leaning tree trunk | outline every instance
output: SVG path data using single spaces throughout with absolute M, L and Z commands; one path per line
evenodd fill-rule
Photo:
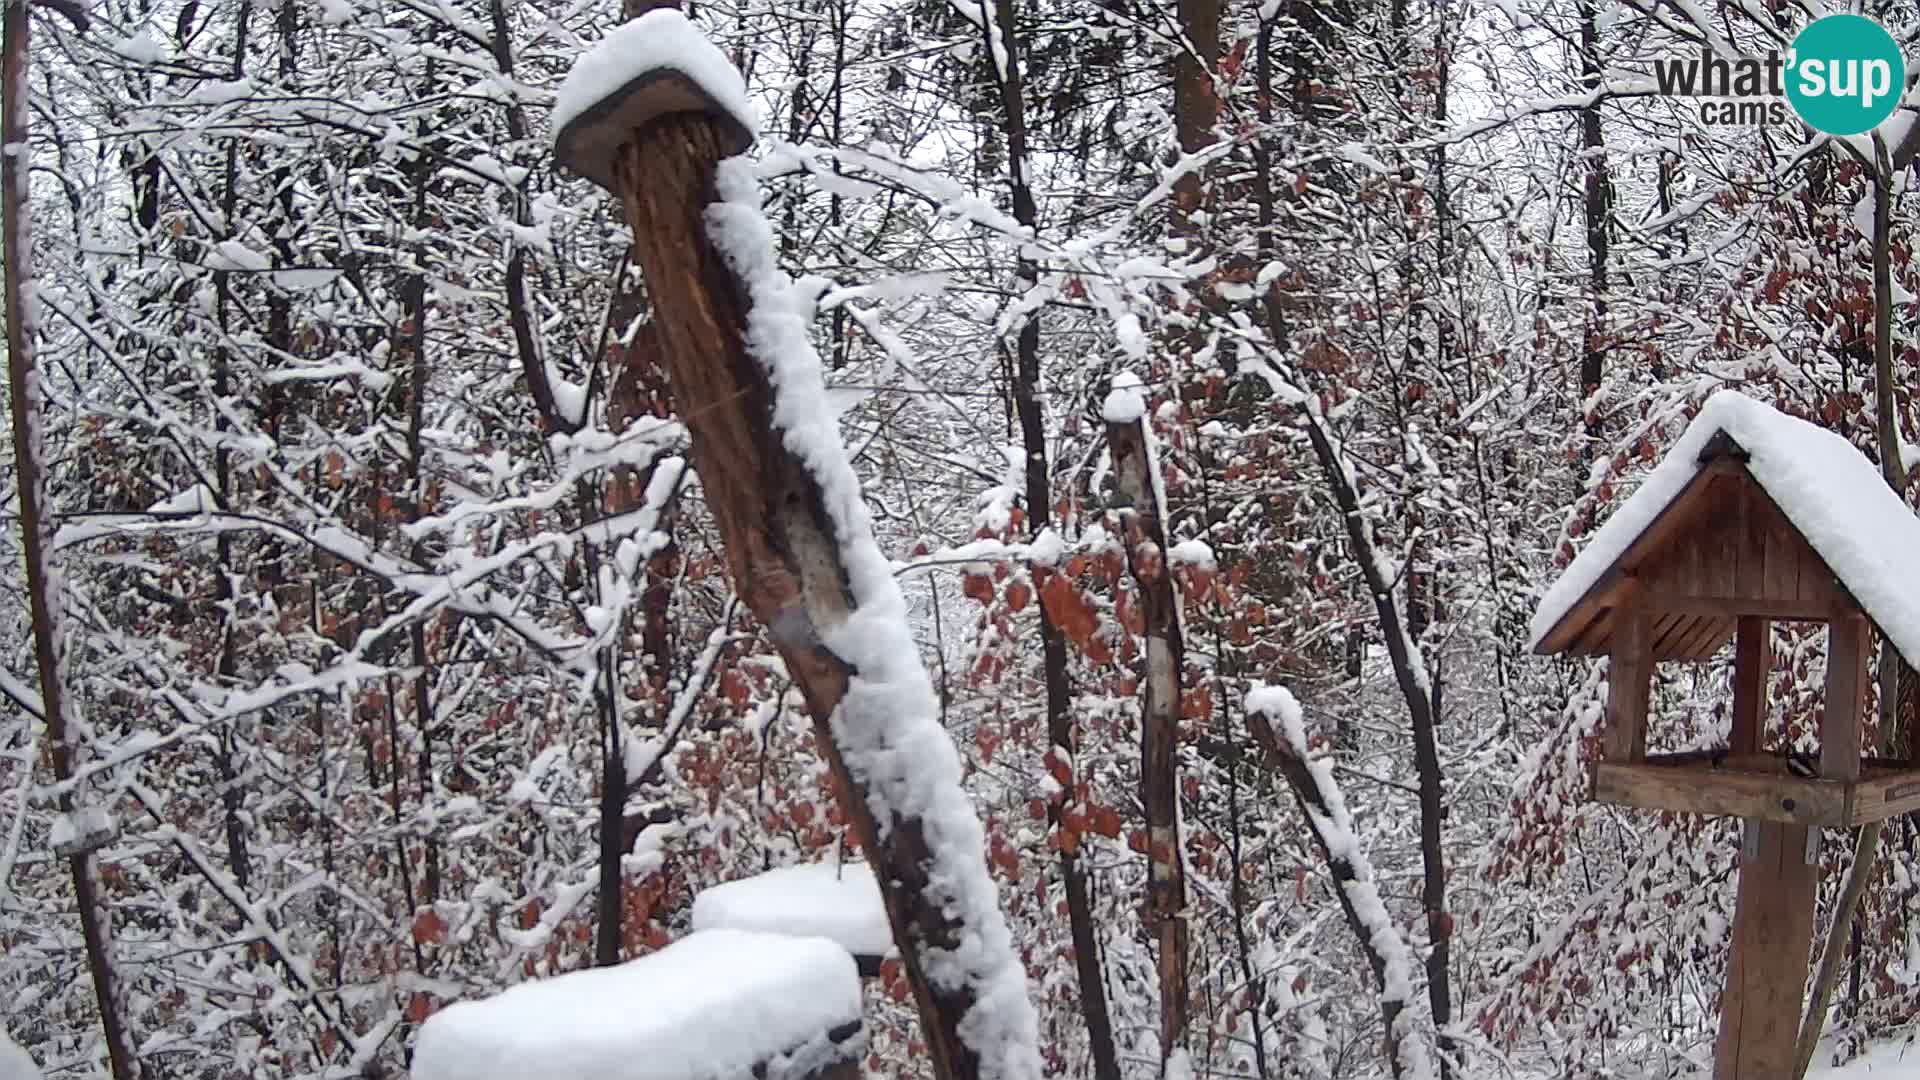
M 48 754 L 61 789 L 58 804 L 63 815 L 75 812 L 74 757 L 60 660 L 59 621 L 60 598 L 48 561 L 53 529 L 47 514 L 41 442 L 45 421 L 42 386 L 33 351 L 33 316 L 28 295 L 31 279 L 28 209 L 29 145 L 27 87 L 29 15 L 26 0 L 6 2 L 0 51 L 0 179 L 1 244 L 5 260 L 4 283 L 10 398 L 22 544 L 36 664 L 47 731 Z M 138 1069 L 119 1010 L 109 949 L 111 930 L 98 888 L 92 848 L 83 844 L 67 856 L 86 953 L 114 1080 L 134 1080 Z
M 848 586 L 833 522 L 808 465 L 784 444 L 774 420 L 772 387 L 745 345 L 747 305 L 733 276 L 706 237 L 705 207 L 713 201 L 714 170 L 726 151 L 715 122 L 690 113 L 657 120 L 644 141 L 625 145 L 615 167 L 638 258 L 661 319 L 665 361 L 676 402 L 692 436 L 692 456 L 725 547 L 732 578 L 743 599 L 770 633 L 814 720 L 817 738 L 863 847 L 873 862 L 907 975 L 915 995 L 935 1076 L 945 1078 L 980 1076 L 982 1061 L 961 1035 L 961 1020 L 979 1004 L 970 986 L 935 983 L 926 969 L 925 949 L 958 952 L 968 928 L 926 901 L 933 858 L 923 820 L 877 800 L 868 777 L 850 771 L 833 720 L 856 672 L 821 641 L 821 632 L 844 614 Z
M 820 424 L 819 365 L 796 314 L 784 305 L 757 199 L 744 206 L 751 176 L 728 175 L 729 200 L 721 200 L 721 163 L 747 141 L 739 124 L 718 111 L 677 111 L 705 90 L 662 72 L 638 72 L 627 85 L 562 127 L 557 154 L 621 196 L 659 325 L 662 360 L 736 590 L 765 628 L 804 700 L 848 818 L 874 869 L 903 967 L 916 1000 L 932 1072 L 939 1080 L 1026 1080 L 1040 1073 L 1036 1023 L 1026 992 L 1025 977 L 986 868 L 980 824 L 960 787 L 957 754 L 942 728 L 892 577 L 885 572 L 838 432 Z M 709 234 L 709 215 L 730 225 L 725 255 Z

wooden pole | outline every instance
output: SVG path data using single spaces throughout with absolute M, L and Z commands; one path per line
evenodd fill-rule
M 812 716 L 819 748 L 836 780 L 842 804 L 874 868 L 905 971 L 916 1000 L 933 1076 L 943 1079 L 979 1076 L 982 1062 L 959 1035 L 960 1022 L 977 1003 L 971 985 L 934 985 L 924 967 L 924 950 L 958 951 L 965 929 L 927 899 L 931 856 L 922 821 L 871 797 L 866 778 L 850 772 L 829 721 L 848 689 L 851 669 L 821 642 L 821 631 L 847 616 L 849 590 L 833 527 L 811 472 L 786 446 L 773 419 L 773 390 L 745 342 L 748 300 L 706 233 L 705 210 L 716 201 L 715 166 L 738 148 L 720 120 L 702 113 L 678 112 L 651 121 L 618 149 L 612 168 L 661 334 L 661 356 L 677 410 L 690 431 L 692 459 L 724 546 L 730 572 L 739 595 L 769 632 Z M 876 803 L 890 816 L 878 820 Z
M 1653 666 L 1649 615 L 1637 606 L 1620 611 L 1610 662 L 1607 722 L 1604 738 L 1604 759 L 1610 762 L 1635 763 L 1643 761 L 1646 755 L 1646 722 Z
M 1741 864 L 1727 983 L 1722 998 L 1722 1016 L 1715 1049 L 1714 1080 L 1777 1080 L 1792 1074 L 1812 934 L 1817 868 L 1806 860 L 1808 827 L 1748 820 L 1745 828 L 1758 832 L 1757 852 Z

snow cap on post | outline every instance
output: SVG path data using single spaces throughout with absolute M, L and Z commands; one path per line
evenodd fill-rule
M 556 160 L 609 191 L 615 190 L 614 164 L 618 150 L 653 120 L 676 113 L 698 113 L 713 117 L 723 132 L 730 152 L 741 153 L 752 145 L 759 119 L 746 95 L 743 78 L 734 64 L 675 8 L 656 8 L 621 26 L 578 59 L 558 90 L 551 116 Z

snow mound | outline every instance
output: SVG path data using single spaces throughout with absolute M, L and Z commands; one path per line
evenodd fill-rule
M 1716 392 L 1660 463 L 1596 533 L 1542 599 L 1531 622 L 1529 649 L 1539 644 L 1700 471 L 1699 452 L 1722 430 L 1748 453 L 1747 469 L 1910 664 L 1920 664 L 1920 580 L 1911 573 L 1912 558 L 1920 549 L 1920 519 L 1884 482 L 1877 467 L 1843 437 L 1728 389 Z
M 1110 391 L 1103 403 L 1102 416 L 1107 423 L 1124 424 L 1139 421 L 1144 414 L 1146 405 L 1143 385 L 1137 375 L 1126 370 L 1115 374 L 1111 380 Z
M 825 1033 L 860 1020 L 861 988 L 852 958 L 831 940 L 715 930 L 693 934 L 654 954 L 616 966 L 579 971 L 517 986 L 490 998 L 453 1004 L 432 1016 L 420 1029 L 411 1076 L 415 1080 L 521 1080 L 528 1077 L 600 1080 L 747 1080 L 756 1064 L 806 1047 L 819 1051 Z
M 27 1052 L 12 1041 L 4 1032 L 0 1032 L 0 1080 L 42 1080 L 42 1074 L 33 1059 Z
M 750 133 L 759 129 L 758 117 L 746 93 L 742 75 L 725 55 L 676 8 L 656 8 L 615 29 L 576 61 L 558 90 L 551 114 L 551 132 L 555 138 L 578 117 L 648 72 L 666 69 L 683 74 Z
M 892 932 L 872 869 L 864 864 L 844 865 L 810 864 L 779 868 L 748 878 L 728 882 L 699 893 L 693 905 L 692 924 L 696 931 L 731 929 L 830 939 L 855 956 L 884 956 L 894 947 Z

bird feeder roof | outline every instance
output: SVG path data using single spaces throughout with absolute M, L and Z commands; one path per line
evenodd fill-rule
M 1732 629 L 1732 616 L 1777 614 L 1761 605 L 1741 610 L 1742 597 L 1756 595 L 1743 584 L 1759 576 L 1765 561 L 1798 556 L 1824 567 L 1838 601 L 1865 614 L 1911 665 L 1920 665 L 1920 517 L 1886 484 L 1877 467 L 1843 437 L 1728 389 L 1715 393 L 1657 467 L 1603 525 L 1543 597 L 1532 620 L 1530 646 L 1538 653 L 1608 653 L 1612 610 L 1628 600 L 1640 574 L 1690 535 L 1716 529 L 1735 540 L 1708 570 L 1733 586 L 1712 611 L 1692 610 L 1700 631 L 1667 633 L 1655 656 L 1664 659 L 1712 656 Z M 1748 542 L 1747 530 L 1762 531 L 1768 517 L 1792 535 Z M 1655 608 L 1665 599 L 1657 590 L 1640 601 Z M 1740 559 L 1743 544 L 1753 554 Z

